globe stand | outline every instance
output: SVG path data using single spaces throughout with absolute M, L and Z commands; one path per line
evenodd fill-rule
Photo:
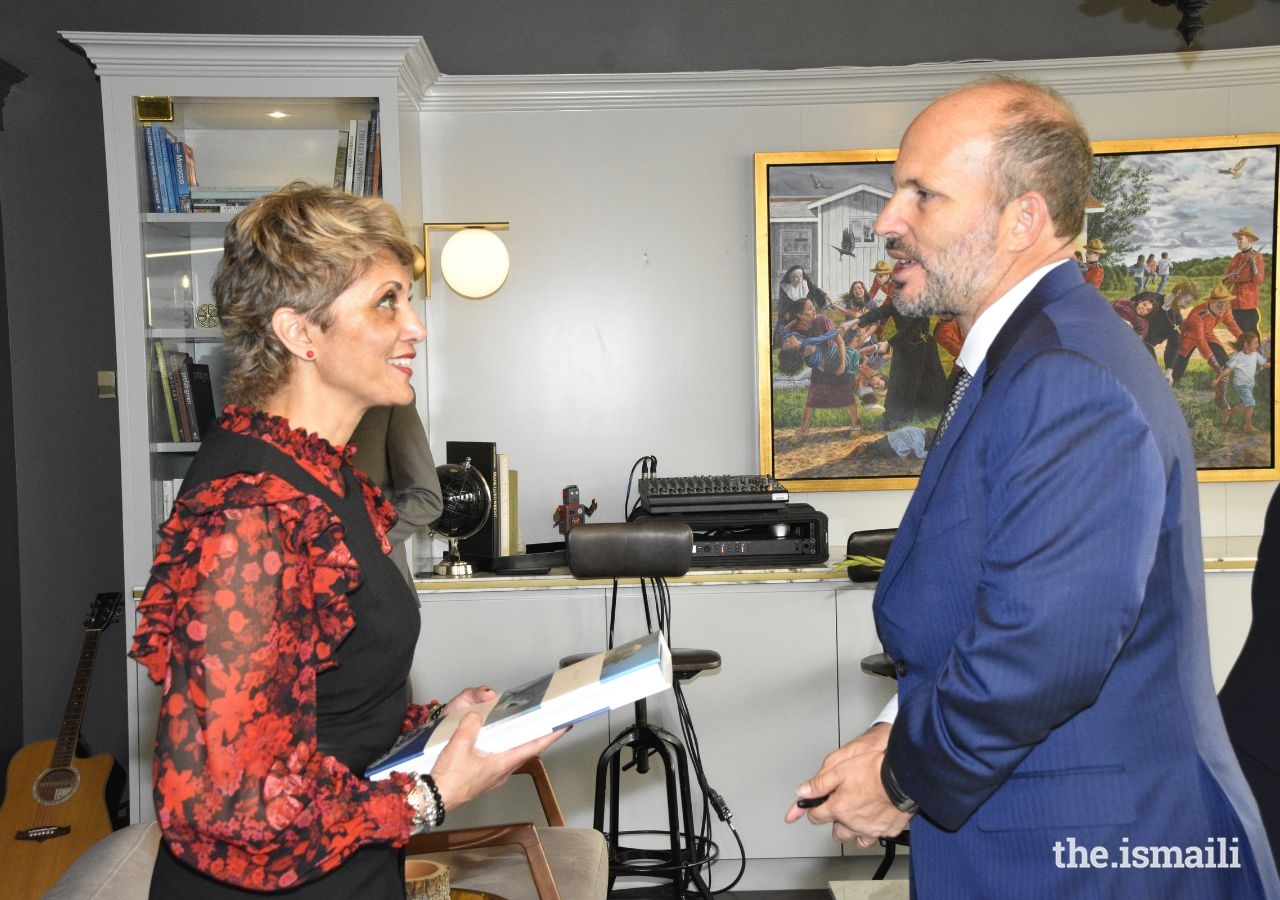
M 449 550 L 433 568 L 434 575 L 457 578 L 468 577 L 473 574 L 473 566 L 459 556 L 458 538 L 449 538 Z
M 431 527 L 433 532 L 448 539 L 450 549 L 433 568 L 434 575 L 453 578 L 466 578 L 474 574 L 472 565 L 460 557 L 459 542 L 478 533 L 488 521 L 493 508 L 490 488 L 483 475 L 471 465 L 471 461 L 468 456 L 461 464 L 449 464 L 438 466 L 436 470 L 441 486 L 443 509 L 440 517 Z

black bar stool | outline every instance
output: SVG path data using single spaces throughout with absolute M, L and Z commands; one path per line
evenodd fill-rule
M 719 857 L 716 843 L 698 833 L 693 817 L 693 796 L 688 753 L 681 739 L 648 720 L 646 699 L 635 702 L 635 720 L 604 748 L 597 762 L 593 826 L 605 835 L 608 849 L 610 897 L 622 895 L 613 888 L 618 877 L 644 877 L 671 881 L 671 897 L 713 897 L 701 872 Z M 569 533 L 566 549 L 570 571 L 578 578 L 638 577 L 655 581 L 655 589 L 665 593 L 664 577 L 685 575 L 692 561 L 692 531 L 685 523 L 646 522 L 580 525 Z M 665 780 L 667 815 L 666 829 L 620 830 L 621 773 L 630 768 L 643 775 L 651 769 L 651 756 L 661 761 Z M 701 673 L 720 669 L 721 655 L 713 650 L 672 648 L 673 677 L 677 689 Z M 666 846 L 640 847 L 622 843 L 643 836 L 665 836 Z M 562 658 L 560 666 L 567 666 L 591 654 L 585 653 Z M 645 591 L 646 619 L 649 620 L 648 595 Z M 611 610 L 609 631 L 612 644 L 613 614 Z M 659 615 L 659 628 L 665 624 Z

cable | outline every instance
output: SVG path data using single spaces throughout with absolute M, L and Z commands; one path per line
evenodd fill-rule
M 623 506 L 624 514 L 624 520 L 629 520 L 631 509 L 629 498 L 637 467 L 641 467 L 641 478 L 656 476 L 657 468 L 657 457 L 653 455 L 639 457 L 633 465 L 629 474 Z M 637 498 L 636 505 L 640 504 L 641 499 Z

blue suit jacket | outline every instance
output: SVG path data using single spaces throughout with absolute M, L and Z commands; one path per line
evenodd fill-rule
M 930 455 L 886 561 L 873 606 L 883 646 L 900 665 L 900 708 L 887 753 L 904 791 L 923 808 L 911 826 L 913 890 L 923 897 L 1280 897 L 1280 886 L 1253 801 L 1227 742 L 1210 677 L 1195 469 L 1186 422 L 1150 353 L 1073 265 L 1059 265 L 1044 277 L 1001 330 L 945 434 Z M 1228 868 L 1164 868 L 1175 856 L 1155 847 Z

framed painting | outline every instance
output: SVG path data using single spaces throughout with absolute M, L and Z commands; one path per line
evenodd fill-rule
M 757 393 L 761 469 L 797 491 L 914 488 L 945 400 L 959 337 L 947 320 L 897 315 L 888 302 L 894 291 L 884 240 L 874 233 L 874 221 L 892 194 L 891 171 L 896 149 L 834 152 L 760 153 L 755 156 Z M 1095 178 L 1084 230 L 1077 238 L 1077 264 L 1140 336 L 1184 412 L 1202 481 L 1273 480 L 1278 477 L 1271 338 L 1275 307 L 1274 261 L 1280 133 L 1095 143 Z

